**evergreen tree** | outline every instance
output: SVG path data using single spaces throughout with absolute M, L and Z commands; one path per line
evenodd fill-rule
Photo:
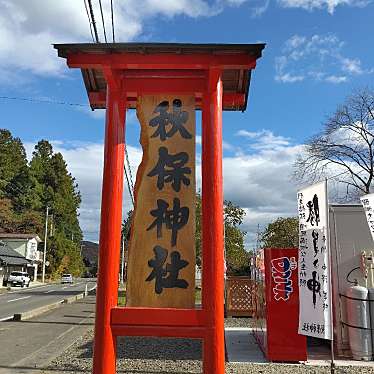
M 0 129 L 0 192 L 1 206 L 0 229 L 4 232 L 13 232 L 24 233 L 32 232 L 37 233 L 41 228 L 41 222 L 42 218 L 34 209 L 40 206 L 37 196 L 34 193 L 34 188 L 28 167 L 25 149 L 20 139 L 13 137 L 9 131 L 4 129 Z
M 54 220 L 56 228 L 62 231 L 65 235 L 76 243 L 80 243 L 82 239 L 82 233 L 79 224 L 77 211 L 78 211 L 81 201 L 81 196 L 74 178 L 68 173 L 66 164 L 61 153 L 55 153 L 51 159 L 51 164 L 53 172 L 50 176 L 50 184 L 53 190 L 54 199 L 52 208 Z
M 50 184 L 51 176 L 53 173 L 51 162 L 53 151 L 52 146 L 49 142 L 45 140 L 41 140 L 36 144 L 32 159 L 30 163 L 30 174 L 35 186 L 35 193 L 38 197 L 41 204 L 40 208 L 43 212 L 49 204 L 49 207 L 53 199 L 53 189 Z
M 81 198 L 76 181 L 68 171 L 66 162 L 65 162 L 61 153 L 54 153 L 52 145 L 47 140 L 41 140 L 35 147 L 30 165 L 30 173 L 34 182 L 35 192 L 39 197 L 41 205 L 40 213 L 45 214 L 45 210 L 49 207 L 50 217 L 53 223 L 53 230 L 50 230 L 48 241 L 48 257 L 50 264 L 47 271 L 53 277 L 59 276 L 63 272 L 69 272 L 75 275 L 79 275 L 84 269 L 83 261 L 81 257 L 79 245 L 82 238 L 82 232 L 79 225 L 78 216 L 78 210 L 81 202 Z
M 39 195 L 42 206 L 42 212 L 44 212 L 48 206 L 53 217 L 54 229 L 59 232 L 63 233 L 67 238 L 72 240 L 78 244 L 82 239 L 82 233 L 79 225 L 78 216 L 78 211 L 81 201 L 81 197 L 75 180 L 68 171 L 66 163 L 60 153 L 53 153 L 52 145 L 47 140 L 43 140 L 38 142 L 33 153 L 33 157 L 30 163 L 30 169 L 32 177 L 36 180 L 37 191 L 35 192 Z
M 13 137 L 9 130 L 4 129 L 0 129 L 0 197 L 6 197 L 12 201 L 17 196 L 22 193 L 15 181 L 21 177 L 27 169 L 27 165 L 26 152 L 20 139 Z
M 81 197 L 75 180 L 67 170 L 67 166 L 61 154 L 53 152 L 52 144 L 45 140 L 39 141 L 35 147 L 31 161 L 28 166 L 25 149 L 20 139 L 13 137 L 9 131 L 0 129 L 0 232 L 21 233 L 35 233 L 44 238 L 45 211 L 49 206 L 50 216 L 50 222 L 53 222 L 53 230 L 49 230 L 48 245 L 48 259 L 51 265 L 47 268 L 47 272 L 57 277 L 63 272 L 69 272 L 76 276 L 81 274 L 84 269 L 79 246 L 82 236 L 78 218 L 78 211 L 81 201 Z
M 7 185 L 22 168 L 27 166 L 26 153 L 22 143 L 20 139 L 13 137 L 9 131 L 5 129 L 0 129 L 0 167 L 1 189 L 3 192 Z

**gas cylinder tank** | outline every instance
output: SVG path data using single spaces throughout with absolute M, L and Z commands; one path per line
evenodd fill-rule
M 350 348 L 354 359 L 367 361 L 372 360 L 372 345 L 370 317 L 370 312 L 368 299 L 369 293 L 367 287 L 357 286 L 348 287 L 346 294 L 347 298 L 346 299 L 348 332 Z
M 368 292 L 369 305 L 370 315 L 371 332 L 372 338 L 372 342 L 373 358 L 374 360 L 374 288 L 370 288 L 369 287 Z

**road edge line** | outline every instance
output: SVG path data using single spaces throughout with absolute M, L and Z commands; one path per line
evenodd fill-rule
M 46 312 L 57 308 L 61 306 L 64 300 L 60 300 L 51 304 L 45 305 L 41 307 L 26 312 L 18 313 L 14 314 L 13 319 L 13 321 L 17 321 L 18 322 L 30 319 Z
M 15 321 L 23 321 L 40 315 L 46 312 L 54 309 L 59 307 L 64 304 L 69 304 L 81 299 L 82 299 L 86 296 L 84 292 L 78 294 L 51 304 L 46 305 L 26 312 L 18 313 L 14 314 L 12 320 Z M 95 289 L 96 289 L 97 285 L 95 285 L 95 286 L 88 290 L 88 293 Z

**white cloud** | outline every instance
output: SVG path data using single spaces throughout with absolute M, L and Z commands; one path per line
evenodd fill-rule
M 51 45 L 54 42 L 60 42 L 86 40 L 88 25 L 83 8 L 75 0 L 69 0 L 51 3 L 38 0 L 18 1 L 0 0 L 1 11 L 0 16 L 0 52 L 1 68 L 6 71 L 28 70 L 35 74 L 55 74 L 60 73 L 63 65 L 61 59 L 56 58 L 56 54 Z
M 67 72 L 64 60 L 57 57 L 56 52 L 52 47 L 52 43 L 64 43 L 91 42 L 89 23 L 83 1 L 72 0 L 56 1 L 34 0 L 0 0 L 0 53 L 1 83 L 10 85 L 24 82 L 31 77 L 24 72 L 30 72 L 34 75 L 61 75 Z M 124 42 L 136 39 L 147 39 L 144 29 L 144 24 L 157 17 L 160 23 L 177 16 L 185 16 L 194 18 L 203 17 L 212 17 L 222 12 L 228 7 L 238 7 L 246 5 L 253 16 L 260 16 L 268 9 L 270 0 L 216 0 L 212 1 L 204 0 L 125 0 L 114 3 L 116 40 Z M 353 6 L 365 6 L 372 0 L 278 0 L 284 7 L 297 7 L 310 10 L 325 7 L 332 12 L 337 5 L 346 4 Z M 110 1 L 102 2 L 107 36 L 111 42 Z M 93 6 L 100 39 L 104 41 L 102 26 L 98 2 L 94 1 Z M 286 76 L 282 81 L 295 81 Z
M 238 136 L 244 137 L 249 140 L 248 145 L 249 148 L 260 151 L 266 150 L 270 150 L 279 149 L 283 147 L 290 146 L 290 139 L 285 137 L 281 136 L 274 135 L 272 131 L 263 129 L 263 130 L 256 132 L 252 132 L 245 130 L 240 130 L 235 134 Z
M 305 76 L 299 75 L 292 75 L 289 73 L 284 73 L 286 74 L 277 75 L 275 79 L 278 81 L 285 83 L 292 83 L 302 81 L 305 79 Z
M 358 59 L 356 59 L 342 58 L 342 68 L 345 72 L 346 71 L 351 74 L 362 74 L 363 72 L 362 68 L 361 67 L 361 61 Z
M 258 1 L 254 0 L 255 1 L 251 1 L 251 14 L 254 18 L 262 16 L 262 14 L 266 12 L 269 7 L 270 3 L 270 0 L 262 0 Z
M 14 83 L 13 75 L 23 76 L 25 71 L 38 75 L 62 75 L 67 71 L 64 60 L 58 57 L 52 46 L 53 43 L 91 42 L 89 23 L 83 1 L 72 0 L 56 1 L 34 0 L 0 0 L 0 67 L 2 71 L 2 83 Z M 203 0 L 124 0 L 119 2 L 114 2 L 115 24 L 116 41 L 124 42 L 144 37 L 144 24 L 152 18 L 167 19 L 182 15 L 195 18 L 213 16 L 223 11 L 226 7 L 239 6 L 249 0 L 217 0 L 210 2 Z M 111 42 L 111 24 L 110 1 L 102 2 L 107 36 Z M 103 31 L 98 1 L 93 1 L 93 5 L 100 40 L 104 41 Z
M 345 82 L 347 81 L 347 77 L 345 76 L 339 76 L 331 75 L 333 76 L 328 76 L 324 79 L 328 82 L 335 83 L 340 83 Z
M 347 82 L 352 76 L 372 73 L 372 69 L 363 69 L 360 59 L 347 57 L 343 53 L 345 43 L 333 34 L 327 34 L 325 35 L 314 35 L 310 37 L 295 35 L 288 39 L 284 44 L 282 50 L 282 55 L 275 58 L 275 80 L 282 83 L 292 83 L 299 82 L 310 79 L 312 80 L 337 84 Z
M 242 207 L 247 214 L 241 228 L 248 232 L 246 239 L 246 248 L 253 248 L 255 244 L 257 227 L 259 225 L 262 231 L 268 223 L 279 217 L 287 217 L 296 215 L 296 195 L 297 187 L 290 179 L 293 164 L 297 154 L 302 150 L 303 145 L 292 145 L 290 139 L 282 136 L 276 136 L 268 130 L 263 130 L 259 132 L 249 132 L 241 129 L 240 136 L 247 136 L 249 143 L 248 149 L 230 157 L 224 157 L 223 161 L 224 183 L 224 198 L 232 201 Z M 82 203 L 80 211 L 80 223 L 87 240 L 97 241 L 99 233 L 103 158 L 103 145 L 99 143 L 87 143 L 72 141 L 52 141 L 55 151 L 62 153 L 68 165 L 68 169 L 77 180 L 82 196 Z M 134 178 L 142 156 L 140 147 L 128 146 L 128 150 Z M 197 153 L 196 164 L 197 189 L 201 188 L 201 156 Z M 124 194 L 123 215 L 131 208 L 131 204 L 125 181 L 124 186 Z M 344 196 L 341 185 L 337 186 L 331 185 L 333 194 Z M 27 153 L 31 155 L 33 144 L 26 143 Z M 332 176 L 341 170 L 331 169 Z M 256 147 L 251 149 L 251 142 L 255 143 Z
M 317 9 L 326 9 L 332 15 L 337 7 L 343 5 L 347 5 L 353 7 L 364 7 L 372 2 L 372 0 L 277 0 L 282 6 L 288 8 L 299 8 L 304 9 L 310 11 Z
M 242 229 L 248 232 L 246 239 L 247 248 L 255 247 L 258 224 L 263 231 L 267 224 L 279 217 L 287 217 L 296 215 L 296 194 L 297 186 L 291 180 L 293 164 L 297 155 L 302 149 L 302 145 L 294 144 L 290 138 L 279 135 L 275 135 L 272 131 L 265 129 L 255 132 L 242 129 L 235 134 L 248 140 L 245 147 L 233 157 L 225 157 L 223 161 L 224 175 L 224 189 L 225 199 L 231 200 L 246 210 L 246 216 L 242 225 Z
M 280 136 L 276 136 L 268 130 L 252 133 L 242 129 L 239 134 L 248 138 L 249 148 L 230 157 L 224 157 L 223 161 L 224 181 L 224 197 L 245 208 L 247 214 L 242 229 L 249 231 L 247 239 L 247 245 L 253 248 L 255 233 L 259 223 L 262 229 L 270 221 L 280 216 L 289 216 L 295 214 L 296 205 L 295 200 L 296 188 L 289 180 L 293 162 L 301 146 L 297 145 L 291 145 L 290 139 Z M 103 145 L 99 143 L 87 143 L 79 141 L 54 141 L 52 143 L 55 152 L 61 152 L 68 165 L 68 169 L 76 179 L 82 196 L 82 202 L 80 210 L 80 223 L 86 239 L 97 241 L 99 232 L 103 159 Z M 136 170 L 141 160 L 142 152 L 140 147 L 128 146 L 128 150 L 133 176 L 136 177 Z M 196 164 L 197 189 L 201 188 L 201 156 L 197 153 Z M 124 182 L 124 198 L 123 211 L 126 212 L 131 206 L 130 198 L 127 189 L 126 182 Z M 34 144 L 26 143 L 25 145 L 29 159 L 32 153 Z

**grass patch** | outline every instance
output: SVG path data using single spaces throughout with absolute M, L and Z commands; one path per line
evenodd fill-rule
M 126 302 L 126 297 L 124 296 L 119 296 L 118 299 L 118 306 L 125 306 Z
M 195 303 L 199 303 L 197 304 L 201 303 L 201 289 L 199 288 L 195 288 Z

